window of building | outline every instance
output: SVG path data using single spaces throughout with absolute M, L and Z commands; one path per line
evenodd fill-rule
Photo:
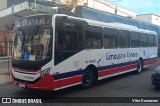
M 103 29 L 104 35 L 104 48 L 117 48 L 118 46 L 118 30 L 116 29 L 109 28 L 105 28 Z
M 130 47 L 130 32 L 125 30 L 119 30 L 119 47 L 122 48 L 126 48 Z
M 139 33 L 137 32 L 133 32 L 133 30 L 130 34 L 131 47 L 136 48 L 136 47 L 140 47 L 140 40 Z

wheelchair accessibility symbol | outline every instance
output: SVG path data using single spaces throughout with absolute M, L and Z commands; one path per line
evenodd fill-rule
M 25 52 L 24 55 L 23 59 L 25 60 L 29 60 L 29 57 L 30 53 L 29 52 Z

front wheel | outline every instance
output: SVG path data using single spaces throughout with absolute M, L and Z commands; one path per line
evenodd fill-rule
M 82 88 L 86 88 L 85 89 L 92 87 L 95 83 L 95 76 L 94 71 L 88 68 L 88 69 L 85 70 L 83 74 L 82 83 Z
M 137 65 L 136 73 L 138 74 L 142 72 L 141 71 L 143 70 L 143 64 L 142 60 L 138 60 Z

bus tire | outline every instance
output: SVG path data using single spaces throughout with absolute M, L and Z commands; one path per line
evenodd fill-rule
M 143 69 L 143 63 L 141 59 L 140 58 L 137 62 L 137 68 L 135 72 L 137 73 L 135 74 L 140 74 Z
M 96 77 L 94 71 L 92 69 L 88 68 L 84 71 L 82 78 L 82 88 L 85 89 L 91 88 L 95 83 L 96 79 L 95 81 L 95 78 Z

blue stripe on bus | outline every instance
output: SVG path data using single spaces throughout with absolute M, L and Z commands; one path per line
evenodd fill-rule
M 65 73 L 54 75 L 53 74 L 54 80 L 64 79 L 65 78 L 72 77 L 78 75 L 82 75 L 82 74 L 84 70 L 80 70 L 76 71 L 73 71 Z
M 54 75 L 53 76 L 55 80 L 58 80 L 71 77 L 78 75 L 82 75 L 84 70 L 79 70 L 77 71 L 73 71 L 60 74 Z M 116 68 L 129 65 L 134 64 L 138 63 L 136 62 L 138 61 L 131 61 L 133 62 L 128 62 L 117 64 L 110 65 L 106 66 L 97 67 L 97 70 L 100 71 L 106 70 L 112 68 Z M 146 62 L 147 61 L 157 59 L 155 58 L 151 58 L 149 59 L 145 59 L 142 61 Z

